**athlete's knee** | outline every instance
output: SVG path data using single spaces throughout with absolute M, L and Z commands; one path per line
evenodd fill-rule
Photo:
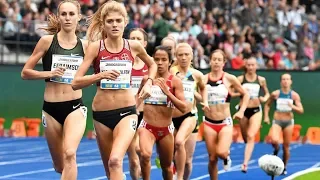
M 192 166 L 192 158 L 187 158 L 186 161 L 185 167 L 186 169 L 190 169 Z
M 283 149 L 284 151 L 288 151 L 289 153 L 290 145 L 289 143 L 283 143 Z
M 111 155 L 109 160 L 108 163 L 109 168 L 114 169 L 116 169 L 121 168 L 122 164 L 122 160 L 119 156 L 113 155 Z
M 151 160 L 152 152 L 144 151 L 142 150 L 140 151 L 141 155 L 140 153 L 142 161 L 145 162 L 149 162 Z
M 138 155 L 140 155 L 141 154 L 141 150 L 139 146 L 136 146 L 135 150 Z
M 66 149 L 64 153 L 65 157 L 64 155 L 66 161 L 69 161 L 77 159 L 76 158 L 76 150 L 71 148 L 67 149 Z
M 280 142 L 278 138 L 272 138 L 271 141 L 272 144 L 275 145 L 279 145 Z
M 140 158 L 133 158 L 131 159 L 130 160 L 130 169 L 137 169 L 139 166 L 139 162 L 140 164 L 139 159 Z
M 253 133 L 248 133 L 246 138 L 246 142 L 249 143 L 253 143 L 255 139 L 255 134 Z
M 211 164 L 215 164 L 219 161 L 218 160 L 217 154 L 209 154 L 209 163 Z
M 216 155 L 217 153 L 217 157 L 219 157 L 221 159 L 227 159 L 228 155 L 229 155 L 229 151 L 217 150 Z
M 172 170 L 171 166 L 167 166 L 169 167 L 161 167 L 161 168 L 163 172 L 163 173 L 168 174 L 172 174 L 173 172 L 173 168 Z
M 175 149 L 178 150 L 183 150 L 185 145 L 185 141 L 181 140 L 182 139 L 177 139 L 175 142 Z

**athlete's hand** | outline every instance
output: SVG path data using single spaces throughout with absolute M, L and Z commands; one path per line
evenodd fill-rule
M 55 69 L 56 70 L 51 71 L 51 75 L 52 79 L 54 77 L 62 77 L 66 69 L 62 67 L 59 67 Z
M 259 99 L 261 103 L 265 103 L 267 101 L 264 97 L 260 96 Z
M 233 119 L 238 120 L 240 121 L 243 117 L 244 116 L 244 112 L 240 111 L 239 111 L 235 113 L 233 117 Z
M 169 88 L 166 84 L 166 80 L 165 82 L 164 78 L 157 78 L 154 83 L 154 84 L 159 86 L 163 92 L 164 94 L 168 95 L 170 93 Z
M 120 72 L 116 70 L 107 70 L 109 71 L 104 71 L 99 73 L 100 77 L 100 79 L 115 80 L 116 80 L 119 75 L 120 77 Z
M 289 101 L 288 104 L 289 107 L 292 108 L 293 108 L 293 103 Z
M 203 106 L 202 109 L 205 113 L 206 112 L 210 111 L 210 108 L 207 102 L 205 103 L 206 102 L 201 102 L 199 103 Z
M 270 122 L 270 118 L 266 116 L 264 118 L 264 123 L 268 124 L 269 126 Z
M 138 99 L 145 99 L 151 96 L 151 85 L 147 83 L 145 83 L 139 94 Z M 139 103 L 140 104 L 136 107 L 139 108 L 137 107 L 141 104 Z M 148 83 L 149 78 L 147 81 Z M 142 102 L 141 100 L 140 102 Z

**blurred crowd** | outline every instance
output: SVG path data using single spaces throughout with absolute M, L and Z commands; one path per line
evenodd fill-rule
M 320 67 L 320 0 L 195 0 L 125 0 L 124 3 L 127 9 L 130 19 L 125 31 L 126 38 L 131 28 L 140 27 L 145 29 L 149 36 L 147 50 L 151 55 L 155 46 L 159 45 L 162 39 L 169 35 L 175 38 L 176 42 L 188 42 L 194 49 L 193 66 L 199 69 L 207 69 L 209 65 L 209 55 L 211 51 L 218 48 L 224 50 L 228 59 L 226 68 L 241 69 L 244 64 L 244 59 L 250 56 L 256 56 L 260 70 L 261 69 L 314 70 Z M 45 26 L 46 17 L 51 13 L 56 13 L 57 6 L 60 0 L 0 0 L 0 20 L 1 37 L 10 50 L 16 50 L 10 41 L 35 42 L 45 34 L 37 28 Z M 86 18 L 94 13 L 106 0 L 79 0 L 84 18 L 81 22 L 81 29 L 80 36 L 85 39 L 86 25 Z M 24 49 L 30 53 L 35 45 L 27 44 Z

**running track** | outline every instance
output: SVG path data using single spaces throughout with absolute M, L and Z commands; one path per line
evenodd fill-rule
M 20 139 L 6 138 L 0 138 L 0 179 L 13 180 L 57 180 L 61 177 L 53 171 L 50 155 L 44 138 L 24 138 Z M 240 167 L 242 162 L 244 149 L 244 144 L 233 144 L 231 150 L 232 166 L 229 172 L 222 171 L 222 160 L 219 161 L 219 180 L 270 180 L 271 178 L 264 173 L 258 166 L 258 159 L 261 155 L 273 152 L 271 146 L 267 144 L 261 143 L 256 145 L 252 159 L 249 165 L 249 169 L 247 174 L 240 173 Z M 83 139 L 78 150 L 78 154 L 77 158 L 79 175 L 78 180 L 94 180 L 107 179 L 104 175 L 104 171 L 96 141 L 92 140 Z M 320 166 L 320 146 L 311 145 L 291 144 L 291 158 L 288 167 L 288 176 L 298 171 L 313 167 Z M 208 157 L 204 142 L 198 142 L 194 156 L 194 165 L 191 180 L 208 179 L 207 166 Z M 153 152 L 151 180 L 161 180 L 161 171 L 155 167 L 154 160 L 155 154 Z M 126 155 L 124 162 L 124 171 L 127 176 L 127 179 L 131 179 L 129 175 L 128 166 L 128 159 Z M 281 179 L 287 176 L 280 176 L 275 179 Z M 282 151 L 280 151 L 279 156 L 282 156 Z

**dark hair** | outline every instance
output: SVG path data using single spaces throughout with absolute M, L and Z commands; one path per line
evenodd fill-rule
M 148 35 L 144 29 L 140 28 L 132 28 L 129 33 L 129 38 L 130 36 L 130 34 L 134 31 L 140 31 L 143 35 L 144 41 L 148 41 Z
M 171 47 L 167 46 L 160 45 L 156 47 L 154 51 L 153 56 L 154 58 L 155 53 L 160 50 L 161 50 L 165 51 L 168 55 L 170 66 L 169 65 L 169 69 L 170 67 L 173 62 L 172 54 L 171 51 Z

